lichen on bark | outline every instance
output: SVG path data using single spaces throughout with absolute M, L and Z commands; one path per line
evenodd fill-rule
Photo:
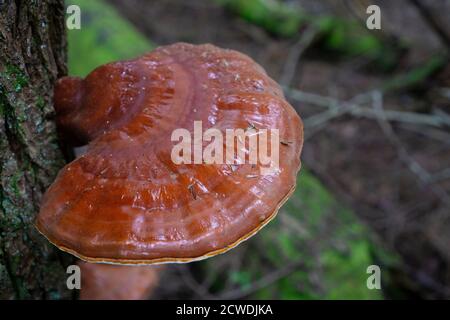
M 56 130 L 53 120 L 52 93 L 55 80 L 66 73 L 66 38 L 64 28 L 64 3 L 60 0 L 38 1 L 19 1 L 8 0 L 0 2 L 0 170 L 0 299 L 24 298 L 33 299 L 69 297 L 70 293 L 65 287 L 65 270 L 62 262 L 66 258 L 54 249 L 34 228 L 34 218 L 38 211 L 41 197 L 64 163 L 64 157 L 58 144 Z

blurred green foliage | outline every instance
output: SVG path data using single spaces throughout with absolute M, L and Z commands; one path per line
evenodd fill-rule
M 81 8 L 81 29 L 68 30 L 68 47 L 69 71 L 70 75 L 79 76 L 85 76 L 96 67 L 112 61 L 134 58 L 152 49 L 154 45 L 134 28 L 130 23 L 119 15 L 114 8 L 107 4 L 102 0 L 95 1 L 83 0 L 71 0 L 66 3 L 77 5 Z
M 217 0 L 215 1 L 224 6 L 247 21 L 263 28 L 273 35 L 284 37 L 294 37 L 300 34 L 301 28 L 310 27 L 317 29 L 317 34 L 316 39 L 320 44 L 322 48 L 345 57 L 363 56 L 373 61 L 381 70 L 387 70 L 393 68 L 401 55 L 403 45 L 399 43 L 394 43 L 383 37 L 381 33 L 367 30 L 364 23 L 360 21 L 350 21 L 337 17 L 326 15 L 317 16 L 308 14 L 303 11 L 301 7 L 292 5 L 278 0 Z
M 249 252 L 244 256 L 243 268 L 225 273 L 226 279 L 244 291 L 251 289 L 252 283 L 274 270 L 281 269 L 292 261 L 300 261 L 302 265 L 285 276 L 251 294 L 252 298 L 307 299 L 344 299 L 348 298 L 361 299 L 381 298 L 380 292 L 366 289 L 366 267 L 372 264 L 369 252 L 370 245 L 365 228 L 356 221 L 351 211 L 342 207 L 320 182 L 306 169 L 302 169 L 298 182 L 297 190 L 282 209 L 278 217 L 257 235 L 247 242 Z M 102 1 L 72 0 L 69 4 L 79 4 L 82 14 L 82 30 L 70 30 L 68 39 L 69 43 L 69 71 L 71 75 L 83 76 L 101 64 L 115 60 L 131 58 L 143 53 L 154 47 L 111 7 Z M 224 255 L 196 263 L 201 265 L 205 270 L 205 277 L 213 275 L 216 280 L 212 286 L 213 290 L 223 290 L 224 276 L 216 273 L 214 265 L 218 259 L 226 259 L 242 246 Z M 248 14 L 261 15 L 258 11 L 253 12 L 249 3 Z M 290 30 L 291 26 L 286 26 L 284 30 Z
M 382 86 L 382 90 L 392 92 L 397 90 L 401 90 L 410 89 L 420 85 L 427 79 L 447 65 L 449 62 L 449 55 L 444 52 L 436 54 L 430 58 L 421 65 L 401 74 L 394 77 L 388 81 Z
M 301 26 L 305 22 L 305 18 L 297 9 L 275 0 L 217 0 L 217 2 L 226 6 L 232 11 L 238 13 L 243 18 L 248 21 L 256 24 L 264 28 L 268 31 L 274 34 L 285 37 L 289 37 L 297 34 Z

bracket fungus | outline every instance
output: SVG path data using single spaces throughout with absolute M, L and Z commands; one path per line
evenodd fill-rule
M 54 245 L 86 261 L 122 264 L 145 264 L 194 261 L 223 253 L 253 235 L 271 220 L 295 188 L 303 140 L 303 129 L 301 119 L 285 99 L 279 85 L 268 76 L 261 66 L 244 54 L 210 45 L 194 45 L 179 43 L 161 47 L 134 60 L 110 63 L 97 68 L 85 78 L 65 77 L 58 80 L 55 89 L 55 107 L 57 124 L 64 141 L 76 145 L 88 144 L 87 152 L 64 167 L 45 194 L 36 222 L 37 229 Z M 205 129 L 214 128 L 224 132 L 228 128 L 277 129 L 280 133 L 278 169 L 263 175 L 260 171 L 261 164 L 238 163 L 233 165 L 218 163 L 175 164 L 170 155 L 174 144 L 170 136 L 175 129 L 184 128 L 193 133 L 194 121 L 201 121 Z

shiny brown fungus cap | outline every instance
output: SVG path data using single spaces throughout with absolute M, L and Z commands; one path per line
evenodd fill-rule
M 253 235 L 273 218 L 295 188 L 303 139 L 302 123 L 298 115 L 285 99 L 280 88 L 257 63 L 245 55 L 232 50 L 224 50 L 211 45 L 176 44 L 159 48 L 137 59 L 107 64 L 96 69 L 84 79 L 68 77 L 59 80 L 55 89 L 55 108 L 57 115 L 57 123 L 64 140 L 76 144 L 89 144 L 87 152 L 63 168 L 55 181 L 46 193 L 36 223 L 39 230 L 56 246 L 87 261 L 126 264 L 146 264 L 170 262 L 189 262 L 223 253 Z M 194 121 L 202 121 L 203 131 L 213 127 L 225 133 L 226 129 L 279 129 L 279 169 L 261 174 L 261 164 L 175 164 L 171 157 L 172 149 L 176 143 L 171 140 L 172 131 L 184 127 L 190 132 L 194 131 Z

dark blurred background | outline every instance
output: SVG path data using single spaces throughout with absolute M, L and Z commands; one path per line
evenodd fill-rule
M 246 53 L 263 66 L 271 77 L 283 86 L 287 98 L 304 120 L 306 139 L 302 156 L 303 166 L 295 193 L 273 222 L 254 237 L 224 255 L 203 261 L 184 265 L 168 265 L 159 271 L 159 283 L 151 298 L 224 298 L 323 299 L 450 298 L 450 70 L 449 59 L 450 27 L 450 0 L 351 1 L 277 0 L 120 0 L 98 1 L 77 0 L 65 2 L 79 5 L 82 13 L 82 30 L 69 30 L 69 73 L 84 76 L 94 67 L 106 62 L 136 56 L 156 46 L 177 42 L 210 43 Z M 382 290 L 368 290 L 366 283 L 368 266 L 374 264 L 381 267 Z M 366 29 L 367 7 L 376 3 L 381 9 L 381 30 Z

